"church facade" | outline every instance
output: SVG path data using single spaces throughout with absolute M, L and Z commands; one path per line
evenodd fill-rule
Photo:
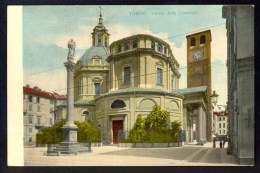
M 173 54 L 169 44 L 161 39 L 151 35 L 139 34 L 117 40 L 109 45 L 109 34 L 103 23 L 102 15 L 100 13 L 99 24 L 93 29 L 92 38 L 92 47 L 88 49 L 78 61 L 74 73 L 74 112 L 75 120 L 80 121 L 91 120 L 101 131 L 102 143 L 107 144 L 117 144 L 119 131 L 129 131 L 133 126 L 138 115 L 140 114 L 145 118 L 151 111 L 153 106 L 156 105 L 169 112 L 169 123 L 175 120 L 182 122 L 182 129 L 186 131 L 186 138 L 188 142 L 193 142 L 193 140 L 201 141 L 205 141 L 206 137 L 206 122 L 201 117 L 205 116 L 206 105 L 208 101 L 207 94 L 207 87 L 197 87 L 186 89 L 179 89 L 179 79 L 181 76 L 179 72 L 179 65 Z M 66 117 L 66 103 L 59 106 L 57 112 L 60 119 Z M 196 104 L 196 112 L 194 113 L 194 109 L 190 106 Z M 192 114 L 197 114 L 197 118 L 192 119 Z M 186 101 L 185 98 L 191 98 Z

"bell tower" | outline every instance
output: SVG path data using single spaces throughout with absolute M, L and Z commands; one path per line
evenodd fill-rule
M 107 29 L 105 28 L 103 24 L 103 20 L 102 16 L 101 7 L 100 8 L 99 22 L 98 25 L 93 29 L 92 36 L 92 46 L 104 46 L 108 48 L 109 46 L 109 38 L 110 34 L 109 34 Z
M 208 101 L 207 110 L 207 141 L 212 141 L 211 131 L 212 129 L 212 112 L 210 96 L 212 92 L 211 81 L 211 30 L 208 30 L 197 33 L 186 36 L 187 44 L 187 88 L 202 86 L 207 86 L 207 97 Z

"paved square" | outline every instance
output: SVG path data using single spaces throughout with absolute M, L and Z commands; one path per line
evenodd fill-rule
M 212 143 L 208 143 L 204 146 L 192 145 L 186 145 L 182 147 L 168 148 L 122 148 L 115 146 L 92 147 L 92 153 L 86 153 L 78 155 L 60 156 L 44 156 L 43 153 L 48 149 L 44 148 L 25 148 L 25 166 L 238 166 L 235 160 L 234 156 L 226 154 L 226 148 L 212 148 Z

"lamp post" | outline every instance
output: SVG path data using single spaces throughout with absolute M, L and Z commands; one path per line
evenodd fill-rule
M 220 96 L 216 93 L 215 89 L 210 97 L 211 97 L 211 101 L 216 107 L 216 105 L 218 101 L 218 96 Z M 216 137 L 214 137 L 213 140 L 213 148 L 217 147 L 216 146 L 215 141 L 216 143 Z M 214 131 L 216 130 L 212 129 L 212 133 L 214 133 Z M 215 125 L 216 127 L 216 124 Z
M 211 94 L 210 98 L 211 96 L 211 101 L 215 106 L 217 104 L 218 100 L 218 96 L 219 96 L 214 89 L 212 96 Z

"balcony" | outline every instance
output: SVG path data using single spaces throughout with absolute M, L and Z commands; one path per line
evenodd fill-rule
M 44 124 L 36 123 L 35 126 L 36 129 L 41 130 L 43 127 L 44 129 Z

